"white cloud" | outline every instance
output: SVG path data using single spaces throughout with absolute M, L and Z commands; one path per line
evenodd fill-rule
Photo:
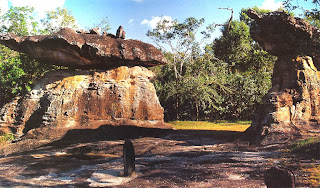
M 134 22 L 134 19 L 130 19 L 128 22 L 128 24 L 130 24 Z
M 283 2 L 275 2 L 275 0 L 264 0 L 264 1 L 261 7 L 263 9 L 271 10 L 274 11 L 282 7 L 283 7 Z
M 50 11 L 56 9 L 57 7 L 61 7 L 64 5 L 65 1 L 66 0 L 47 0 L 49 1 L 43 0 L 9 0 L 12 4 L 12 6 L 21 7 L 26 6 L 33 7 L 40 17 L 44 16 L 46 11 Z
M 1 15 L 5 13 L 8 9 L 8 0 L 0 0 L 0 4 L 1 14 L 0 12 Z
M 152 28 L 152 29 L 156 28 L 157 24 L 161 21 L 165 20 L 169 21 L 169 26 L 171 22 L 172 23 L 173 20 L 172 19 L 170 16 L 164 16 L 160 17 L 156 16 L 154 18 L 154 15 L 150 21 L 146 19 L 144 19 L 141 23 L 142 25 L 146 25 L 145 24 Z
M 139 3 L 145 0 L 132 0 L 132 1 L 136 2 L 140 2 Z

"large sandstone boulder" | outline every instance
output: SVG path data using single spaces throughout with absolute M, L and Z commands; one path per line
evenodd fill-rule
M 110 125 L 117 126 L 124 125 L 154 128 L 171 128 L 163 122 L 163 109 L 160 104 L 154 87 L 150 80 L 154 77 L 154 73 L 146 68 L 138 66 L 132 67 L 124 66 L 109 70 L 95 71 L 83 70 L 79 71 L 67 70 L 59 70 L 48 73 L 38 81 L 30 93 L 21 99 L 17 100 L 5 105 L 0 114 L 1 121 L 0 122 L 2 132 L 6 132 L 10 131 L 20 135 L 37 136 L 41 134 L 51 138 L 62 136 L 67 130 L 74 129 L 95 129 L 103 125 Z
M 320 58 L 320 36 L 319 29 L 312 26 L 306 21 L 299 18 L 294 18 L 281 11 L 260 15 L 253 10 L 249 10 L 248 15 L 256 21 L 251 24 L 251 37 L 255 40 L 267 51 L 272 54 L 277 56 L 278 60 L 275 62 L 272 80 L 272 87 L 255 113 L 251 127 L 246 132 L 245 137 L 250 139 L 252 143 L 268 144 L 275 143 L 283 143 L 289 140 L 305 135 L 316 134 L 320 133 L 320 74 L 317 69 L 320 65 L 319 56 Z
M 97 68 L 98 69 L 107 69 L 120 66 L 136 66 L 134 65 L 149 66 L 162 65 L 166 63 L 166 60 L 161 52 L 152 45 L 136 40 L 126 40 L 110 35 L 102 35 L 87 33 L 78 33 L 74 30 L 69 28 L 64 28 L 52 35 L 26 36 L 20 37 L 13 34 L 4 35 L 0 37 L 0 43 L 14 50 L 25 53 L 31 58 L 33 58 L 43 63 L 50 64 L 59 65 L 76 68 L 87 69 Z

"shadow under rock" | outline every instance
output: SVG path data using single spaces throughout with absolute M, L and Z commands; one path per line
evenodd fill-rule
M 200 143 L 187 142 L 186 145 L 205 145 L 216 144 L 216 142 L 210 142 L 210 139 L 222 140 L 220 141 L 224 142 L 231 142 L 235 140 L 242 134 L 241 132 L 225 131 L 196 130 L 177 130 L 167 129 L 147 128 L 131 126 L 119 126 L 103 125 L 96 129 L 76 129 L 70 130 L 60 139 L 50 143 L 46 146 L 63 146 L 72 144 L 83 143 L 88 143 L 100 141 L 113 141 L 120 140 L 141 138 L 145 137 L 162 138 L 169 140 L 185 141 L 191 139 L 198 139 L 204 141 Z

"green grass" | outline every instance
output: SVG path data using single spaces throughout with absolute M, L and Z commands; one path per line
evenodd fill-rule
M 233 122 L 227 121 L 217 121 L 213 122 L 199 121 L 173 121 L 168 123 L 170 124 L 170 125 L 179 130 L 207 130 L 226 131 L 232 131 L 243 132 L 251 125 L 251 121 L 237 121 Z
M 315 159 L 319 159 L 320 151 L 320 138 L 316 137 L 312 137 L 310 138 L 296 142 L 292 144 L 289 146 L 289 150 L 294 153 L 306 155 L 310 156 L 310 157 Z
M 4 133 L 0 135 L 0 143 L 10 142 L 11 141 L 15 139 L 14 134 L 10 133 Z

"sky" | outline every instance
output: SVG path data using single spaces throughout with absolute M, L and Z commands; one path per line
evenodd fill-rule
M 155 27 L 157 22 L 162 19 L 176 19 L 181 22 L 190 17 L 194 17 L 198 19 L 203 18 L 206 20 L 205 24 L 207 25 L 213 23 L 225 23 L 230 17 L 230 11 L 219 9 L 220 8 L 232 8 L 234 11 L 234 19 L 238 19 L 240 10 L 243 8 L 253 7 L 255 6 L 266 9 L 275 10 L 282 6 L 282 1 L 276 0 L 47 0 L 0 0 L 0 8 L 5 11 L 11 6 L 29 6 L 34 7 L 39 19 L 45 15 L 45 11 L 53 10 L 58 7 L 67 8 L 72 14 L 75 17 L 80 28 L 90 28 L 101 21 L 101 19 L 107 17 L 110 23 L 112 29 L 108 32 L 115 34 L 118 27 L 122 25 L 126 33 L 126 38 L 136 39 L 151 43 L 153 41 L 146 36 L 147 31 Z M 213 37 L 218 37 L 220 33 L 218 28 Z

